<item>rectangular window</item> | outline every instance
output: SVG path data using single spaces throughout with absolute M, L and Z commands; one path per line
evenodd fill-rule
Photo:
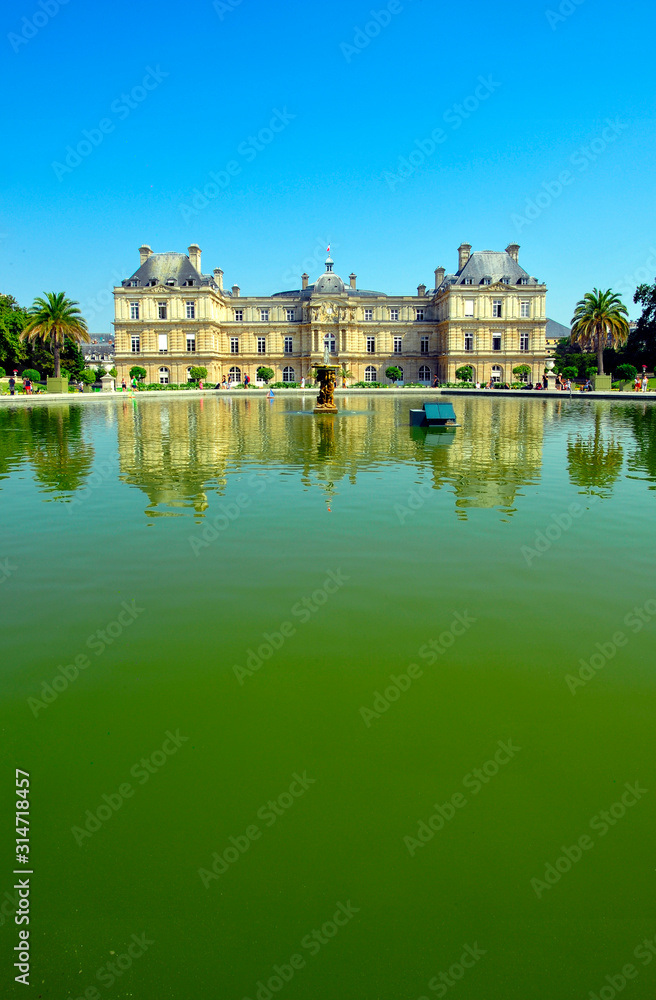
M 239 354 L 239 337 L 230 337 L 230 352 L 233 354 Z
M 166 353 L 168 350 L 168 338 L 167 334 L 158 334 L 158 349 L 160 353 Z
M 530 300 L 520 300 L 520 317 L 525 318 L 530 318 Z
M 420 354 L 429 354 L 429 338 L 426 336 L 420 338 Z
M 365 322 L 368 322 L 373 321 L 373 310 L 371 309 L 365 309 L 364 312 L 364 318 Z
M 266 337 L 257 337 L 257 354 L 266 354 Z
M 416 311 L 416 321 L 424 321 L 424 309 L 422 308 L 417 308 Z
M 268 322 L 269 320 L 269 309 L 261 309 L 260 312 L 260 320 L 263 322 Z
M 473 334 L 469 333 L 465 333 L 464 340 L 464 348 L 465 352 L 469 352 L 473 351 Z
M 286 318 L 288 322 L 294 322 L 295 320 L 295 309 L 287 309 L 286 312 Z
M 196 339 L 194 335 L 187 335 L 186 340 L 186 348 L 187 352 L 196 352 Z
M 399 310 L 395 308 L 391 309 L 390 310 L 390 321 L 391 321 L 395 322 L 399 320 Z
M 293 338 L 290 336 L 284 336 L 284 353 L 289 354 L 293 353 Z
M 191 320 L 195 319 L 195 301 L 186 301 L 186 319 Z
M 474 317 L 474 298 L 466 298 L 464 301 L 464 316 L 470 318 Z
M 140 336 L 131 336 L 131 349 L 132 353 L 140 353 Z
M 140 306 L 139 302 L 130 302 L 130 320 L 139 320 L 140 316 Z
M 235 322 L 243 322 L 243 309 L 235 309 L 234 312 L 234 318 Z
M 520 351 L 525 352 L 529 351 L 529 333 L 520 333 Z
M 492 346 L 493 351 L 501 351 L 501 335 L 493 335 Z
M 402 354 L 402 337 L 398 336 L 393 337 L 393 350 L 395 354 Z
M 502 314 L 502 300 L 493 300 L 492 304 L 493 310 L 492 308 L 492 313 L 493 317 L 497 318 L 501 318 Z
M 167 302 L 158 302 L 158 318 L 161 320 L 167 320 Z
M 366 339 L 366 349 L 367 353 L 375 353 L 375 337 L 369 335 Z

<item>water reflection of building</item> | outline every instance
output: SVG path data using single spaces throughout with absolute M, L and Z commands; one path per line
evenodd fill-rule
M 148 514 L 183 513 L 179 508 L 192 508 L 200 516 L 208 507 L 211 492 L 223 493 L 228 475 L 246 471 L 297 470 L 306 488 L 320 486 L 329 497 L 344 479 L 355 484 L 359 473 L 393 464 L 425 467 L 436 490 L 449 483 L 456 497 L 456 509 L 462 513 L 467 507 L 497 507 L 510 512 L 521 488 L 540 473 L 544 408 L 534 401 L 501 398 L 457 400 L 456 405 L 461 426 L 453 433 L 451 444 L 434 446 L 431 436 L 413 437 L 408 426 L 408 399 L 375 399 L 355 393 L 343 401 L 349 412 L 335 418 L 316 417 L 309 411 L 296 410 L 300 401 L 221 396 L 202 399 L 144 400 L 124 401 L 118 417 L 118 447 L 122 479 L 143 489 L 149 499 Z

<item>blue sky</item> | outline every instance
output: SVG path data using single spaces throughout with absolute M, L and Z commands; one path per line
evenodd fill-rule
M 0 290 L 27 304 L 44 291 L 62 290 L 81 302 L 92 332 L 111 330 L 111 287 L 138 267 L 138 246 L 147 242 L 155 251 L 184 250 L 195 241 L 203 248 L 203 272 L 221 266 L 227 286 L 239 283 L 243 294 L 263 294 L 300 285 L 300 272 L 321 273 L 328 241 L 341 277 L 355 270 L 360 287 L 411 294 L 420 282 L 432 287 L 434 267 L 456 268 L 458 244 L 469 241 L 475 249 L 503 249 L 510 242 L 520 243 L 520 264 L 548 285 L 548 315 L 568 324 L 577 299 L 595 285 L 620 291 L 633 317 L 632 291 L 638 282 L 656 277 L 654 4 L 638 0 L 624 7 L 606 0 L 509 0 L 501 6 L 477 1 L 456 5 L 416 0 L 265 3 L 261 0 L 194 0 L 185 6 L 165 0 L 152 7 L 116 0 L 113 4 L 50 0 L 19 0 L 3 7 L 3 120 L 5 141 L 0 218 Z

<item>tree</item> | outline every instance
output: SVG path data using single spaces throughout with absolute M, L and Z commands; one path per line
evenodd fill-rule
M 145 380 L 147 373 L 146 369 L 140 366 L 134 366 L 130 367 L 129 374 L 130 379 L 135 379 L 140 382 Z
M 457 379 L 461 381 L 472 381 L 473 377 L 473 367 L 470 365 L 463 365 L 456 370 L 455 374 Z
M 207 379 L 208 371 L 206 367 L 200 366 L 192 366 L 190 369 L 189 376 L 191 380 L 197 383 L 202 380 Z
M 95 381 L 100 382 L 103 376 L 107 374 L 106 370 L 101 365 L 95 369 Z
M 264 382 L 267 385 L 274 376 L 274 371 L 269 367 L 261 366 L 257 368 L 256 375 L 257 379 Z
M 79 377 L 82 382 L 88 385 L 92 385 L 96 380 L 96 373 L 91 369 L 85 369 Z
M 578 369 L 572 365 L 567 367 L 563 368 L 561 374 L 567 379 L 572 379 L 577 377 L 578 373 Z
M 604 348 L 622 346 L 626 343 L 629 332 L 626 309 L 619 296 L 610 289 L 603 291 L 594 288 L 592 292 L 585 293 L 584 298 L 577 303 L 572 321 L 571 340 L 585 348 L 590 348 L 597 353 L 597 365 L 600 376 L 604 374 L 603 356 Z
M 527 381 L 530 374 L 531 370 L 530 366 L 526 364 L 519 364 L 512 369 L 513 374 L 519 377 L 520 381 Z M 576 375 L 576 369 L 574 369 L 574 375 Z
M 28 368 L 23 370 L 20 377 L 24 379 L 29 379 L 33 381 L 39 382 L 41 378 L 40 373 L 35 369 Z
M 395 384 L 395 383 L 403 378 L 403 375 L 400 369 L 396 366 L 389 366 L 386 370 L 385 374 L 387 378 Z
M 109 372 L 110 375 L 115 379 L 117 378 L 118 374 L 116 367 L 112 367 Z
M 18 368 L 27 360 L 28 352 L 26 346 L 21 340 L 21 334 L 27 322 L 27 312 L 20 307 L 11 295 L 0 295 L 0 361 L 12 372 L 14 368 Z
M 37 297 L 28 312 L 27 324 L 20 334 L 23 340 L 39 340 L 45 343 L 49 342 L 53 357 L 55 378 L 60 377 L 61 368 L 60 356 L 67 337 L 74 342 L 90 342 L 87 325 L 78 307 L 78 303 L 67 298 L 64 293 L 45 293 L 45 298 Z
M 651 285 L 644 283 L 638 286 L 633 297 L 633 301 L 642 305 L 642 313 L 634 329 L 630 333 L 627 345 L 627 352 L 632 359 L 652 367 L 656 361 L 656 282 Z

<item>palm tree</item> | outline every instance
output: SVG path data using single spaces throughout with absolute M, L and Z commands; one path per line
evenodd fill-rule
M 45 298 L 37 297 L 28 312 L 28 323 L 21 333 L 21 339 L 50 341 L 54 364 L 54 375 L 57 379 L 61 374 L 60 353 L 67 337 L 75 341 L 91 342 L 87 325 L 78 307 L 78 303 L 67 298 L 64 293 L 45 293 Z
M 339 372 L 339 376 L 342 380 L 342 387 L 345 388 L 347 379 L 351 379 L 354 377 L 352 372 L 348 368 L 347 364 L 343 363 Z
M 598 373 L 603 376 L 603 352 L 606 347 L 617 347 L 625 344 L 629 333 L 626 308 L 618 295 L 610 289 L 603 291 L 595 289 L 591 292 L 586 293 L 576 306 L 571 329 L 571 341 L 597 353 Z

